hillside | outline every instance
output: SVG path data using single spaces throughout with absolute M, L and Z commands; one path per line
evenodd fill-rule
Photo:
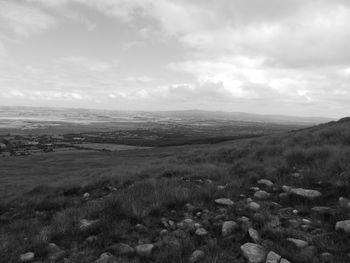
M 204 262 L 291 262 L 295 263 L 310 262 L 328 262 L 345 263 L 350 261 L 350 120 L 345 118 L 337 122 L 332 122 L 305 129 L 256 138 L 205 146 L 190 146 L 164 149 L 145 161 L 137 161 L 137 169 L 129 169 L 126 162 L 109 154 L 109 162 L 124 162 L 124 169 L 100 169 L 90 181 L 82 184 L 77 180 L 73 183 L 52 186 L 51 184 L 38 186 L 0 207 L 0 262 L 18 262 L 20 258 L 40 262 Z M 151 155 L 151 150 L 139 151 L 138 158 Z M 84 171 L 93 165 L 93 154 Z M 74 175 L 80 172 L 78 165 L 73 168 Z M 45 160 L 41 159 L 41 163 L 45 167 Z M 55 171 L 49 176 L 54 179 Z

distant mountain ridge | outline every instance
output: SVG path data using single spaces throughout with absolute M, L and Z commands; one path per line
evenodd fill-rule
M 280 115 L 267 115 L 239 112 L 210 111 L 193 109 L 195 110 L 163 111 L 142 111 L 89 109 L 69 108 L 32 107 L 20 107 L 0 107 L 0 118 L 36 118 L 60 120 L 62 121 L 66 120 L 68 121 L 72 119 L 102 121 L 115 121 L 118 119 L 141 119 L 154 121 L 166 119 L 171 120 L 187 120 L 202 121 L 207 120 L 253 122 L 276 123 L 287 124 L 312 125 L 334 121 L 335 119 L 323 117 L 307 117 Z

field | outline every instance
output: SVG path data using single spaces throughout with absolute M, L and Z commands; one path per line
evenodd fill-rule
M 208 262 L 249 262 L 246 247 L 253 247 L 263 263 L 275 253 L 292 263 L 320 262 L 349 263 L 350 241 L 346 223 L 350 218 L 350 120 L 343 120 L 297 130 L 275 133 L 269 135 L 211 144 L 158 147 L 113 152 L 99 151 L 90 151 L 62 153 L 50 152 L 46 154 L 0 158 L 1 175 L 0 180 L 2 204 L 0 208 L 0 258 L 7 262 L 18 262 L 20 255 L 32 251 L 36 260 L 43 262 Z

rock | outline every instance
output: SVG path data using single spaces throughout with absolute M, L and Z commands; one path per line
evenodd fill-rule
M 188 218 L 189 219 L 185 219 L 180 223 L 179 228 L 180 228 L 187 232 L 194 232 L 196 229 L 196 225 L 195 227 L 196 222 L 192 219 Z
M 84 199 L 88 199 L 90 196 L 90 194 L 86 192 L 86 193 L 83 194 L 83 197 Z
M 315 190 L 306 189 L 300 188 L 293 188 L 295 189 L 291 189 L 290 192 L 292 194 L 303 197 L 309 199 L 313 199 L 321 196 L 322 195 L 319 191 Z
M 282 258 L 279 263 L 289 263 L 291 262 L 287 260 L 283 258 Z
M 227 186 L 225 185 L 218 185 L 217 188 L 218 190 L 222 190 L 226 189 Z
M 195 232 L 196 235 L 199 236 L 205 236 L 209 233 L 208 232 L 206 229 L 202 228 L 198 228 Z
M 289 186 L 284 185 L 283 184 L 282 189 L 285 193 L 288 193 L 292 188 L 293 187 Z
M 341 230 L 348 234 L 350 234 L 350 220 L 347 220 L 343 221 L 338 221 L 335 226 L 335 230 Z
M 260 188 L 258 187 L 252 187 L 249 189 L 255 192 L 260 190 Z
M 350 209 L 350 199 L 342 197 L 340 197 L 339 200 L 339 206 L 343 208 L 347 208 Z
M 225 221 L 222 226 L 222 235 L 225 237 L 231 235 L 233 232 L 238 226 L 236 222 L 232 221 Z
M 153 244 L 144 244 L 136 246 L 136 252 L 139 256 L 144 257 L 150 257 L 153 250 L 154 246 Z
M 293 243 L 296 247 L 300 249 L 305 248 L 309 245 L 308 242 L 307 242 L 303 240 L 291 238 L 287 238 L 287 240 Z
M 114 256 L 109 253 L 103 253 L 99 256 L 101 257 L 94 262 L 97 263 L 118 263 L 118 262 L 115 256 Z
M 279 263 L 281 258 L 281 256 L 276 253 L 272 251 L 270 251 L 267 256 L 266 262 L 264 263 Z
M 26 252 L 28 253 L 21 254 L 20 257 L 20 261 L 23 262 L 32 262 L 34 260 L 35 254 L 32 252 Z
M 135 254 L 135 249 L 128 245 L 123 243 L 120 243 L 112 245 L 107 248 L 107 251 L 112 253 L 118 256 L 131 256 Z
M 231 199 L 225 198 L 218 198 L 220 199 L 216 199 L 215 202 L 217 204 L 226 206 L 230 206 L 234 205 L 234 203 Z
M 168 234 L 168 230 L 167 229 L 163 229 L 159 232 L 160 236 L 164 236 Z
M 260 243 L 261 241 L 260 235 L 259 235 L 258 231 L 252 228 L 249 228 L 248 231 L 249 235 L 255 243 Z
M 250 263 L 264 263 L 266 258 L 266 252 L 262 246 L 252 243 L 246 243 L 240 247 L 244 256 L 248 261 Z
M 203 258 L 204 260 L 205 255 L 204 251 L 200 250 L 195 250 L 190 257 L 189 260 L 190 263 L 193 263 L 201 261 Z
M 323 263 L 333 263 L 333 256 L 332 254 L 328 252 L 325 252 L 320 255 L 321 261 Z
M 290 174 L 291 176 L 296 178 L 301 177 L 301 174 L 299 172 L 295 172 Z
M 304 219 L 306 218 L 302 219 L 302 223 L 307 225 L 311 225 L 312 223 L 312 221 L 308 219 Z
M 289 219 L 288 221 L 288 225 L 292 228 L 299 228 L 301 224 L 298 220 L 293 219 Z
M 186 203 L 184 207 L 188 212 L 192 213 L 195 209 L 195 208 L 192 204 L 188 203 L 187 204 Z
M 249 202 L 248 204 L 248 208 L 251 210 L 255 211 L 259 210 L 261 206 L 257 203 L 255 202 Z
M 168 249 L 169 249 L 177 254 L 181 254 L 183 249 L 183 244 L 181 240 L 174 235 L 172 234 L 170 235 L 164 236 L 162 240 L 162 246 L 165 246 L 167 250 Z
M 268 187 L 271 187 L 273 185 L 272 181 L 271 181 L 267 179 L 260 179 L 260 181 L 259 179 L 257 183 L 260 184 L 262 184 Z
M 82 230 L 86 229 L 90 227 L 94 224 L 98 222 L 100 220 L 92 220 L 82 219 L 80 220 L 80 224 L 79 228 Z
M 271 194 L 267 193 L 266 191 L 260 190 L 256 192 L 255 191 L 254 197 L 261 200 L 265 200 L 269 198 L 270 198 Z

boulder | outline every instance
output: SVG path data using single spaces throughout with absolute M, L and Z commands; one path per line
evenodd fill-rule
M 136 251 L 137 255 L 141 256 L 139 257 L 144 257 L 146 258 L 151 256 L 154 246 L 153 244 L 144 244 L 136 246 Z
M 271 181 L 267 179 L 261 179 L 256 183 L 264 185 L 268 187 L 271 187 L 273 185 L 272 181 Z
M 250 263 L 264 263 L 266 258 L 266 252 L 262 246 L 252 243 L 245 243 L 240 247 L 242 252 L 244 256 L 248 261 Z
M 231 199 L 225 198 L 218 198 L 220 199 L 216 199 L 215 202 L 215 203 L 219 205 L 230 206 L 234 205 L 234 203 Z
M 290 190 L 290 193 L 295 195 L 303 197 L 309 199 L 314 199 L 321 196 L 322 195 L 319 191 L 315 190 L 306 189 L 300 188 L 294 188 Z
M 233 232 L 238 226 L 236 222 L 232 221 L 225 221 L 222 226 L 222 235 L 225 237 L 231 235 Z
M 256 192 L 255 191 L 254 197 L 261 200 L 265 200 L 269 198 L 270 198 L 271 194 L 266 192 L 267 191 L 260 190 Z
M 32 252 L 26 252 L 28 253 L 21 254 L 20 257 L 20 261 L 23 262 L 32 262 L 34 260 L 35 254 Z
M 335 226 L 335 230 L 341 230 L 348 234 L 350 234 L 350 220 L 346 220 L 342 221 L 338 221 Z
M 203 258 L 204 260 L 205 255 L 204 251 L 200 250 L 195 250 L 191 255 L 189 259 L 189 262 L 191 263 L 195 263 L 201 261 Z

